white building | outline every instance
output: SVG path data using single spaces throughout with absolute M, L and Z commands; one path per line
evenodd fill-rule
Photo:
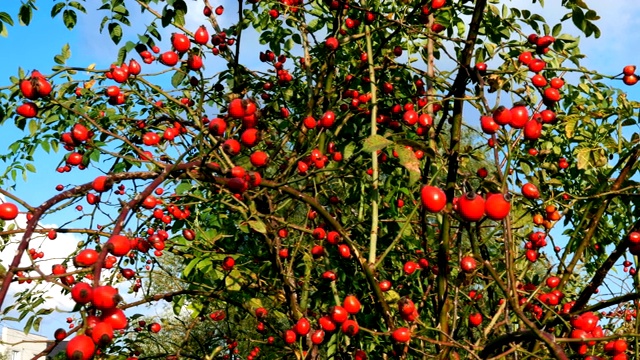
M 34 358 L 38 354 L 42 352 L 47 346 L 50 341 L 47 337 L 35 334 L 29 334 L 27 335 L 21 330 L 12 329 L 7 327 L 3 327 L 1 332 L 0 349 L 0 358 L 7 360 L 29 360 Z

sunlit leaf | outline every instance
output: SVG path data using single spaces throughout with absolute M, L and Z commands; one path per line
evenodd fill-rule
M 380 135 L 372 135 L 365 140 L 363 144 L 363 151 L 368 152 L 373 152 L 381 150 L 390 145 L 394 142 Z

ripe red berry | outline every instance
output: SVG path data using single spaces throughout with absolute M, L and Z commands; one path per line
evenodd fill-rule
M 498 221 L 504 219 L 509 214 L 511 205 L 506 196 L 500 193 L 495 193 L 493 194 L 489 194 L 485 202 L 485 213 L 490 219 Z
M 330 37 L 326 39 L 325 44 L 325 45 L 328 49 L 332 51 L 336 50 L 339 46 L 339 44 L 338 40 L 334 37 Z
M 543 60 L 535 59 L 528 64 L 529 70 L 535 73 L 539 73 L 541 71 L 545 68 L 546 64 Z
M 19 212 L 18 208 L 15 204 L 6 202 L 1 204 L 0 205 L 0 219 L 6 221 L 14 220 L 17 216 Z
M 89 360 L 92 358 L 95 351 L 95 344 L 90 336 L 84 335 L 78 335 L 69 341 L 66 347 L 66 354 L 68 359 L 81 360 Z
M 397 329 L 392 332 L 392 337 L 395 342 L 404 343 L 409 342 L 411 338 L 411 333 L 409 329 L 404 327 L 402 327 Z
M 469 315 L 469 323 L 472 327 L 476 327 L 480 325 L 482 322 L 482 315 L 479 313 L 474 313 Z
M 512 113 L 506 107 L 502 106 L 499 106 L 493 113 L 493 118 L 495 122 L 496 123 L 500 125 L 507 125 L 511 123 L 511 119 Z
M 360 311 L 361 307 L 361 306 L 360 302 L 356 296 L 352 295 L 349 295 L 344 298 L 343 302 L 343 306 L 348 313 L 351 314 L 356 314 Z
M 631 86 L 631 85 L 635 85 L 638 81 L 639 80 L 637 76 L 635 75 L 625 75 L 622 80 L 624 84 Z
M 489 116 L 481 116 L 480 121 L 481 127 L 484 133 L 489 134 L 493 134 L 497 132 L 500 128 L 500 125 L 495 121 L 493 117 Z
M 256 167 L 264 167 L 267 163 L 268 159 L 268 155 L 265 152 L 261 151 L 256 151 L 250 155 L 250 163 Z
M 293 329 L 297 334 L 301 336 L 305 336 L 309 333 L 310 329 L 310 324 L 309 320 L 303 317 L 301 318 L 300 318 L 296 324 Z
M 460 259 L 460 267 L 463 272 L 468 273 L 475 271 L 477 264 L 475 259 L 471 256 L 465 256 Z
M 527 107 L 522 105 L 516 105 L 510 109 L 511 117 L 510 125 L 514 128 L 523 128 L 529 119 L 529 113 Z
M 546 285 L 551 288 L 554 288 L 558 286 L 560 282 L 560 278 L 556 276 L 552 276 L 546 279 Z
M 559 101 L 561 97 L 559 92 L 557 88 L 551 87 L 547 87 L 544 92 L 544 99 L 552 102 L 556 102 Z
M 521 64 L 525 65 L 529 65 L 529 64 L 533 59 L 532 53 L 527 51 L 525 52 L 523 52 L 520 54 L 518 59 Z
M 183 53 L 189 50 L 191 45 L 189 38 L 184 34 L 178 33 L 173 33 L 171 39 L 172 44 L 175 50 L 181 53 Z
M 538 199 L 540 196 L 538 189 L 535 185 L 530 183 L 527 183 L 522 186 L 522 195 L 527 198 L 530 199 Z
M 408 261 L 404 264 L 403 269 L 403 270 L 406 275 L 410 275 L 414 273 L 418 268 L 419 267 L 418 264 L 413 261 Z
M 636 70 L 636 66 L 634 65 L 628 65 L 623 68 L 623 75 L 628 76 L 634 75 Z
M 207 44 L 210 39 L 209 33 L 204 25 L 201 25 L 194 33 L 194 42 L 200 45 L 204 45 Z
M 485 201 L 483 197 L 478 195 L 474 193 L 469 193 L 461 196 L 458 200 L 456 208 L 463 220 L 470 222 L 475 222 L 481 220 L 485 213 Z
M 435 213 L 440 212 L 446 205 L 446 195 L 443 190 L 437 187 L 427 185 L 422 188 L 421 193 L 421 202 L 424 207 L 430 212 Z

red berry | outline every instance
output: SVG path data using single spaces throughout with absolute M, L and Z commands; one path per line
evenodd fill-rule
M 480 325 L 482 322 L 482 315 L 479 313 L 474 313 L 469 315 L 469 323 L 472 327 L 476 327 Z
M 339 46 L 339 44 L 338 40 L 334 37 L 330 37 L 326 39 L 325 44 L 325 45 L 328 49 L 332 51 L 336 50 Z
M 460 259 L 460 267 L 463 272 L 468 273 L 475 271 L 477 264 L 475 259 L 471 256 L 465 256 Z
M 427 185 L 422 188 L 421 193 L 421 202 L 424 207 L 429 211 L 433 213 L 440 212 L 446 205 L 446 195 L 443 190 L 437 187 Z
M 392 337 L 395 342 L 404 343 L 409 342 L 411 338 L 411 333 L 409 329 L 404 327 L 402 327 L 393 331 L 392 336 Z
M 498 221 L 504 219 L 509 214 L 510 210 L 510 202 L 506 199 L 504 195 L 500 193 L 496 193 L 494 194 L 489 194 L 485 202 L 485 213 L 490 219 Z

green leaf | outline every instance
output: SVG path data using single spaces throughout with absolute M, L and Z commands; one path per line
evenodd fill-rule
M 43 319 L 42 317 L 37 317 L 33 323 L 33 328 L 37 333 L 40 329 L 40 325 Z
M 600 19 L 600 18 L 594 10 L 589 9 L 585 14 L 585 19 L 595 21 Z
M 77 15 L 75 11 L 69 9 L 65 9 L 63 13 L 63 21 L 66 27 L 70 30 L 74 28 L 77 23 Z
M 208 258 L 204 259 L 203 259 L 197 263 L 196 269 L 200 271 L 205 273 L 208 272 L 209 268 L 211 268 L 212 263 L 212 259 Z
M 64 65 L 65 62 L 63 58 L 59 55 L 55 55 L 54 57 L 54 61 L 55 63 L 60 65 Z
M 112 22 L 108 24 L 108 31 L 111 38 L 114 43 L 117 44 L 121 41 L 123 33 L 120 24 L 113 22 Z
M 39 128 L 39 126 L 36 120 L 35 119 L 31 119 L 29 122 L 28 127 L 31 136 L 34 136 L 37 132 Z
M 160 33 L 156 27 L 154 26 L 155 27 L 150 27 L 148 28 L 149 34 L 150 34 L 156 39 L 160 41 L 162 38 L 161 34 Z
M 171 83 L 173 87 L 179 87 L 182 82 L 185 78 L 186 77 L 186 73 L 182 71 L 176 71 L 172 77 L 171 79 Z
M 70 47 L 69 43 L 66 43 L 62 48 L 62 50 L 61 55 L 66 59 L 68 59 L 71 55 Z
M 201 258 L 193 258 L 189 263 L 184 269 L 182 272 L 184 276 L 189 276 L 192 271 L 195 267 L 201 260 Z
M 35 166 L 31 163 L 27 163 L 25 166 L 27 171 L 34 173 L 36 172 L 36 170 Z
M 402 166 L 406 168 L 409 172 L 410 176 L 409 184 L 410 186 L 416 183 L 421 177 L 420 162 L 417 158 L 412 150 L 408 149 L 404 146 L 396 145 L 395 150 L 398 154 L 399 161 Z
M 101 153 L 100 152 L 100 151 L 95 150 L 97 151 L 91 151 L 89 154 L 89 159 L 90 159 L 95 162 L 99 162 Z
M 124 47 L 126 50 L 128 52 L 132 50 L 136 47 L 136 43 L 135 43 L 131 41 L 127 41 L 127 42 Z
M 598 148 L 591 152 L 593 163 L 595 167 L 602 167 L 607 165 L 608 161 L 607 152 L 602 148 Z
M 113 7 L 112 12 L 116 13 L 117 14 L 128 16 L 129 14 L 128 10 L 127 9 L 124 5 L 120 5 Z
M 162 27 L 166 27 L 170 25 L 175 15 L 174 11 L 165 7 L 165 11 L 163 11 L 163 14 L 161 19 L 161 23 Z
M 193 187 L 191 183 L 187 182 L 181 182 L 176 188 L 176 194 L 181 195 L 182 195 L 190 191 L 192 188 Z
M 601 36 L 601 32 L 599 28 L 595 25 L 591 23 L 588 24 L 590 24 L 593 31 L 593 33 L 595 38 L 599 38 Z
M 101 22 L 100 21 L 99 32 L 102 33 L 104 29 L 104 27 L 109 20 L 109 18 L 108 16 L 104 16 Z
M 29 25 L 32 18 L 32 8 L 26 4 L 23 4 L 20 8 L 18 17 L 20 24 L 28 26 Z
M 259 298 L 252 298 L 246 302 L 245 305 L 246 307 L 252 311 L 256 311 L 254 310 L 261 307 L 265 307 L 264 306 L 261 299 Z
M 489 56 L 489 57 L 493 57 L 495 55 L 496 45 L 492 43 L 486 42 L 484 44 L 485 49 L 486 49 Z
M 225 279 L 225 283 L 227 291 L 240 291 L 242 288 L 241 282 L 242 278 L 241 274 L 238 270 L 234 269 L 227 275 Z
M 267 230 L 265 225 L 262 221 L 258 219 L 259 220 L 248 220 L 247 223 L 251 229 L 252 229 L 257 232 L 264 234 L 266 234 Z
M 314 18 L 308 23 L 307 28 L 309 32 L 314 32 L 320 28 L 320 22 L 318 18 Z
M 285 46 L 284 48 L 287 52 L 294 48 L 294 42 L 292 38 L 290 38 L 285 42 Z
M 125 60 L 127 52 L 128 52 L 126 46 L 122 46 L 118 51 L 118 55 L 116 61 L 118 63 L 122 64 Z
M 356 144 L 354 142 L 350 142 L 350 143 L 346 145 L 343 152 L 343 156 L 344 160 L 346 160 L 350 159 L 354 152 L 356 148 Z
M 384 297 L 387 302 L 392 304 L 398 302 L 396 301 L 400 300 L 400 295 L 394 290 L 388 290 L 388 291 L 384 293 Z
M 559 23 L 555 25 L 552 30 L 552 36 L 557 37 L 559 35 L 560 35 L 562 29 L 562 25 L 563 24 Z
M 182 311 L 186 297 L 184 296 L 180 296 L 178 297 L 174 297 L 173 302 L 173 306 L 172 308 L 176 316 L 180 315 L 182 312 Z
M 185 23 L 185 11 L 184 11 L 181 9 L 176 9 L 175 11 L 174 22 L 179 26 L 183 26 Z
M 11 26 L 15 25 L 14 24 L 13 20 L 9 14 L 5 12 L 0 12 L 0 22 L 2 22 L 6 23 Z
M 27 321 L 23 329 L 25 335 L 28 335 L 33 325 L 34 319 L 35 321 L 35 316 L 31 316 Z
M 86 13 L 86 10 L 83 5 L 79 3 L 76 1 L 70 1 L 68 5 L 78 10 L 83 13 Z
M 63 46 L 61 52 L 62 53 L 55 56 L 54 55 L 54 60 L 57 64 L 62 65 L 64 65 L 71 55 L 70 48 L 69 44 L 68 43 Z
M 364 141 L 363 147 L 363 151 L 368 152 L 373 152 L 381 150 L 390 145 L 394 143 L 383 136 L 377 134 L 372 136 L 371 136 Z

